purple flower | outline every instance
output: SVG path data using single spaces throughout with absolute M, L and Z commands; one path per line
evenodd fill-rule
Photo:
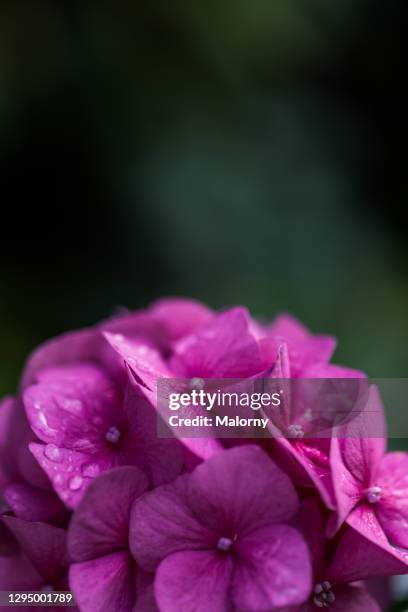
M 29 451 L 28 445 L 35 437 L 30 429 L 21 403 L 13 398 L 7 398 L 0 403 L 0 489 L 6 503 L 0 514 L 10 510 L 18 517 L 27 521 L 40 521 L 57 525 L 62 524 L 66 518 L 65 507 L 53 491 L 49 481 Z
M 331 463 L 333 483 L 337 501 L 338 513 L 336 524 L 332 521 L 331 527 L 339 527 L 345 520 L 365 537 L 403 561 L 408 565 L 408 554 L 399 548 L 408 549 L 408 454 L 403 452 L 385 453 L 386 438 L 383 409 L 377 388 L 373 386 L 370 390 L 370 397 L 366 410 L 351 422 L 339 429 L 331 444 Z
M 149 483 L 144 473 L 136 467 L 122 467 L 102 475 L 92 483 L 75 512 L 69 528 L 69 551 L 73 561 L 70 570 L 70 584 L 80 608 L 84 612 L 103 612 L 107 611 L 126 612 L 131 610 L 147 612 L 156 610 L 151 585 L 152 577 L 137 567 L 129 551 L 129 523 L 131 508 L 134 501 L 147 490 Z
M 104 331 L 113 334 L 121 334 L 132 340 L 137 340 L 165 352 L 169 350 L 173 342 L 183 335 L 193 332 L 195 328 L 207 322 L 213 315 L 208 308 L 192 300 L 179 298 L 167 298 L 154 303 L 149 309 L 117 316 L 100 323 L 95 327 L 67 333 L 46 342 L 37 348 L 30 356 L 23 372 L 21 386 L 24 388 L 36 381 L 38 372 L 54 366 L 88 362 L 97 364 L 112 375 L 124 370 L 123 366 L 114 353 L 105 342 L 102 335 Z
M 183 475 L 171 484 L 159 487 L 135 501 L 130 521 L 130 546 L 137 563 L 147 571 L 156 571 L 155 594 L 161 612 L 196 612 L 207 611 L 222 612 L 235 608 L 255 611 L 298 604 L 306 600 L 311 590 L 311 570 L 308 550 L 300 532 L 287 524 L 299 508 L 297 495 L 289 479 L 258 446 L 244 446 L 223 451 L 200 465 L 190 474 Z
M 402 565 L 390 555 L 384 553 L 348 526 L 339 541 L 334 544 L 325 539 L 325 519 L 317 499 L 313 496 L 308 498 L 302 503 L 300 512 L 296 519 L 296 524 L 300 529 L 308 543 L 311 554 L 313 570 L 313 589 L 309 600 L 301 606 L 284 612 L 315 612 L 319 608 L 328 608 L 333 612 L 380 612 L 380 608 L 361 581 L 370 576 L 378 575 L 383 576 L 400 572 Z
M 41 522 L 31 522 L 10 516 L 3 516 L 2 520 L 16 540 L 15 550 L 5 557 L 0 557 L 0 590 L 68 590 L 67 573 L 69 562 L 66 544 L 66 530 Z
M 178 441 L 171 439 L 159 439 L 156 434 L 156 413 L 140 394 L 136 385 L 130 376 L 124 397 L 121 390 L 100 367 L 88 363 L 60 366 L 40 371 L 37 375 L 39 382 L 28 387 L 23 395 L 28 419 L 34 432 L 44 444 L 31 443 L 29 448 L 50 479 L 60 498 L 70 507 L 75 507 L 93 478 L 103 472 L 117 466 L 126 465 L 138 465 L 144 470 L 154 485 L 170 481 L 178 475 L 182 466 L 182 456 Z

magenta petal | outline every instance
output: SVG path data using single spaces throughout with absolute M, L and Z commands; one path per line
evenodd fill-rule
M 0 556 L 0 590 L 9 591 L 23 591 L 21 590 L 33 591 L 40 590 L 44 584 L 44 580 L 27 557 L 20 553 L 12 556 Z
M 215 552 L 203 551 L 183 551 L 171 555 L 162 562 L 157 570 L 155 582 L 155 595 L 161 612 L 232 612 L 233 608 L 230 602 L 230 586 L 233 567 L 232 559 L 228 556 L 222 556 Z
M 79 331 L 67 333 L 52 339 L 41 345 L 33 352 L 29 358 L 24 370 L 21 383 L 23 389 L 34 382 L 39 371 L 52 366 L 61 365 L 81 361 L 94 361 L 100 347 L 100 334 L 94 329 L 85 329 Z
M 83 476 L 83 466 L 90 462 L 90 456 L 82 453 L 60 448 L 52 444 L 46 445 L 35 443 L 30 443 L 30 449 L 33 455 L 47 475 L 52 483 L 54 490 L 66 506 L 70 508 L 75 508 L 79 502 L 92 480 Z
M 369 389 L 369 395 L 363 410 L 354 418 L 344 425 L 339 426 L 335 433 L 336 437 L 341 439 L 340 446 L 343 463 L 356 479 L 362 483 L 371 482 L 375 475 L 380 462 L 385 452 L 386 442 L 386 428 L 384 412 L 378 388 L 373 385 Z
M 196 329 L 210 321 L 216 315 L 208 307 L 196 301 L 182 298 L 167 298 L 156 301 L 152 306 L 150 311 L 157 320 L 162 324 L 167 335 L 170 341 L 174 341 L 186 335 L 193 333 Z
M 3 521 L 7 526 L 16 538 L 25 554 L 31 561 L 37 570 L 43 577 L 46 582 L 53 583 L 57 581 L 62 577 L 66 570 L 69 562 L 66 544 L 66 531 L 62 529 L 40 522 L 32 522 L 24 521 L 18 518 L 8 516 L 4 516 Z
M 131 611 L 136 599 L 135 568 L 128 551 L 120 551 L 98 558 L 71 565 L 69 576 L 70 585 L 81 612 L 104 612 L 111 611 L 120 612 L 127 612 Z
M 222 452 L 199 465 L 191 475 L 188 484 L 188 498 L 191 508 L 208 528 L 214 530 L 233 528 L 242 535 L 272 522 L 289 520 L 296 513 L 298 506 L 298 497 L 289 478 L 259 446 L 245 445 Z
M 149 477 L 154 487 L 174 480 L 182 470 L 183 462 L 183 455 L 181 443 L 175 438 L 159 438 L 157 432 L 157 423 L 158 415 L 155 409 L 140 393 L 135 382 L 131 378 L 128 383 L 124 406 L 124 411 L 128 424 L 128 428 L 121 454 L 121 462 L 125 464 L 136 465 L 142 468 Z
M 27 416 L 32 429 L 42 441 L 55 444 L 62 447 L 89 452 L 97 450 L 102 431 L 106 431 L 114 424 L 117 412 L 123 400 L 108 376 L 98 367 L 91 364 L 82 363 L 63 367 L 56 367 L 41 372 L 41 382 L 27 388 L 24 393 L 24 402 Z
M 133 502 L 148 489 L 148 482 L 144 473 L 137 468 L 128 466 L 115 469 L 108 472 L 93 481 L 73 516 L 69 530 L 69 550 L 74 561 L 84 561 L 104 555 L 119 549 L 128 547 L 128 534 L 130 513 Z
M 238 540 L 236 547 L 237 563 L 234 573 L 231 595 L 236 607 L 249 612 L 302 604 L 310 595 L 312 584 L 312 572 L 308 548 L 303 538 L 297 530 L 289 526 L 276 524 L 256 531 L 242 540 Z
M 192 512 L 187 503 L 186 485 L 189 475 L 183 475 L 170 485 L 164 485 L 146 494 L 135 501 L 131 514 L 129 540 L 132 553 L 139 565 L 146 570 L 153 572 L 163 558 L 177 551 L 187 549 L 191 550 L 205 548 L 216 543 L 214 534 L 201 525 L 198 519 Z
M 366 376 L 362 371 L 357 370 L 334 364 L 320 363 L 310 363 L 309 365 L 305 366 L 301 373 L 302 378 L 311 379 L 315 378 L 318 379 L 332 379 L 339 378 L 337 379 L 358 378 L 365 378 Z
M 356 479 L 348 469 L 344 463 L 341 448 L 342 443 L 347 447 L 349 443 L 354 448 L 354 441 L 333 438 L 331 442 L 331 452 L 332 480 L 337 502 L 337 515 L 330 523 L 328 535 L 331 537 L 341 526 L 355 506 L 359 503 L 362 498 L 364 483 Z
M 155 404 L 156 400 L 156 387 L 158 378 L 163 377 L 171 378 L 173 374 L 168 368 L 159 351 L 142 341 L 129 338 L 121 335 L 104 332 L 105 338 L 110 345 L 130 368 L 134 374 L 137 381 L 141 386 L 141 389 L 151 401 Z
M 381 462 L 376 478 L 375 484 L 380 486 L 381 490 L 381 496 L 379 501 L 375 506 L 375 510 L 379 521 L 390 542 L 395 545 L 408 549 L 408 453 L 400 452 L 394 452 L 386 455 Z
M 329 606 L 330 612 L 382 612 L 379 606 L 369 593 L 366 588 L 355 585 L 338 585 L 333 588 L 333 592 L 335 596 L 335 601 Z M 310 609 L 317 610 L 317 606 L 312 606 Z
M 326 550 L 325 527 L 325 523 L 321 507 L 318 498 L 314 496 L 310 496 L 301 503 L 300 509 L 296 517 L 295 525 L 302 534 L 309 548 L 313 569 L 314 576 L 321 576 L 324 569 Z
M 13 512 L 17 517 L 27 521 L 37 521 L 55 524 L 61 523 L 64 520 L 66 513 L 65 507 L 54 493 L 50 491 L 46 491 L 23 484 L 15 484 L 8 486 L 5 490 L 4 495 L 5 499 Z
M 352 527 L 346 527 L 338 543 L 335 556 L 330 565 L 326 578 L 332 582 L 350 582 L 376 576 L 386 576 L 408 573 L 408 553 L 390 545 L 371 507 L 360 505 L 349 515 L 348 522 Z
M 316 489 L 327 507 L 332 510 L 336 508 L 331 474 L 329 466 L 320 465 L 312 459 L 312 451 L 304 445 L 295 444 L 286 438 L 282 437 L 280 433 L 270 428 L 272 433 L 278 437 L 273 441 L 272 452 L 272 456 L 279 466 L 289 474 L 293 482 L 298 486 Z M 320 455 L 318 448 L 315 454 Z
M 308 340 L 311 336 L 311 334 L 307 328 L 294 317 L 286 313 L 282 313 L 277 316 L 268 328 L 268 335 L 284 338 L 292 343 L 300 343 Z
M 191 335 L 181 340 L 176 346 L 170 365 L 176 376 L 184 377 L 221 378 L 244 378 L 260 372 L 262 368 L 261 354 L 257 343 L 249 332 L 249 316 L 245 308 L 234 308 L 217 316 L 207 325 L 201 328 Z

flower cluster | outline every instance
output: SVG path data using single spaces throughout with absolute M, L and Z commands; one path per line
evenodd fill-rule
M 0 590 L 72 590 L 81 612 L 227 612 L 310 611 L 325 607 L 333 611 L 368 612 L 382 609 L 369 588 L 369 578 L 408 573 L 408 453 L 386 453 L 386 437 L 364 437 L 363 414 L 343 426 L 344 434 L 322 438 L 280 436 L 259 440 L 182 439 L 157 437 L 157 381 L 163 378 L 360 378 L 363 373 L 330 364 L 336 341 L 330 337 L 312 334 L 292 318 L 284 314 L 267 326 L 251 318 L 246 309 L 239 306 L 219 313 L 191 300 L 167 299 L 155 303 L 146 311 L 127 314 L 104 322 L 94 328 L 67 334 L 42 345 L 31 355 L 23 371 L 19 393 L 0 402 Z M 383 414 L 378 390 L 370 388 L 368 406 Z

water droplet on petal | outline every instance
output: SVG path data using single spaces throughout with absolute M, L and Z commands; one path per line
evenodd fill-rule
M 81 476 L 77 475 L 70 478 L 69 482 L 69 486 L 70 490 L 75 491 L 79 490 L 82 487 L 83 483 L 83 479 Z
M 51 461 L 59 463 L 63 460 L 63 453 L 61 449 L 57 446 L 54 444 L 48 444 L 45 448 L 44 455 Z
M 77 399 L 67 398 L 62 398 L 58 401 L 62 409 L 72 414 L 76 415 L 81 413 L 82 411 L 82 403 L 81 401 Z
M 98 464 L 94 463 L 91 463 L 84 466 L 83 465 L 82 472 L 83 476 L 91 478 L 98 476 L 100 472 L 100 468 Z

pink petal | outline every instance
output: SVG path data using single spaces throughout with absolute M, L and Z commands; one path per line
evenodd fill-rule
M 229 555 L 225 556 L 210 551 L 183 551 L 171 555 L 162 562 L 157 570 L 155 582 L 155 595 L 161 612 L 224 612 L 233 612 L 229 593 L 233 564 Z
M 327 508 L 333 510 L 335 509 L 335 501 L 331 473 L 329 467 L 319 462 L 322 454 L 319 449 L 314 449 L 303 444 L 298 444 L 283 437 L 280 432 L 271 430 L 271 433 L 275 435 L 271 449 L 271 454 L 276 463 L 289 474 L 293 482 L 298 486 L 316 489 Z
M 268 337 L 273 338 L 281 343 L 285 341 L 288 345 L 291 370 L 293 376 L 300 376 L 308 378 L 305 374 L 307 368 L 316 364 L 323 364 L 328 362 L 332 356 L 336 346 L 336 340 L 332 337 L 320 335 L 313 335 L 301 324 L 295 319 L 289 315 L 279 315 L 267 330 Z
M 130 378 L 127 389 L 124 405 L 124 411 L 127 421 L 127 430 L 120 455 L 120 462 L 123 464 L 136 465 L 142 468 L 149 477 L 154 487 L 174 480 L 182 470 L 183 462 L 182 446 L 176 438 L 159 438 L 157 432 L 157 424 L 158 414 L 152 405 L 143 398 L 135 382 Z
M 375 506 L 375 510 L 378 519 L 385 533 L 392 544 L 408 549 L 408 453 L 400 452 L 395 452 L 385 455 L 379 467 L 375 482 L 381 487 L 381 496 L 379 501 Z
M 7 487 L 4 492 L 4 497 L 13 512 L 17 517 L 27 521 L 38 521 L 56 524 L 62 523 L 66 516 L 66 511 L 64 506 L 52 491 L 46 491 L 23 484 L 14 484 Z
M 277 316 L 268 328 L 268 335 L 283 338 L 293 343 L 300 343 L 308 340 L 312 335 L 307 328 L 294 317 L 286 313 L 282 313 Z
M 334 582 L 351 582 L 377 576 L 387 576 L 408 573 L 408 553 L 390 545 L 371 507 L 361 504 L 350 515 L 347 521 L 349 525 L 343 532 L 336 549 L 336 553 L 327 573 L 327 580 Z
M 134 501 L 148 489 L 148 482 L 144 473 L 136 467 L 122 467 L 110 471 L 102 475 L 92 483 L 73 516 L 69 530 L 69 548 L 72 558 L 76 561 L 86 561 L 109 553 L 119 549 L 128 547 L 128 533 L 131 508 Z
M 136 600 L 136 588 L 135 567 L 128 552 L 120 551 L 98 558 L 71 565 L 69 576 L 70 585 L 81 612 L 105 612 L 111 610 L 117 612 L 130 612 Z
M 40 590 L 44 584 L 44 580 L 27 557 L 21 553 L 6 557 L 0 556 L 0 590 L 7 591 L 23 591 L 21 590 L 33 591 Z
M 236 546 L 236 553 L 238 560 L 235 568 L 232 586 L 231 595 L 236 607 L 243 609 L 249 612 L 302 604 L 310 595 L 312 584 L 312 573 L 308 548 L 304 540 L 298 531 L 289 526 L 276 524 L 256 531 L 242 540 L 238 540 Z
M 30 560 L 46 582 L 51 583 L 57 582 L 63 576 L 67 569 L 69 561 L 66 545 L 66 531 L 62 529 L 40 522 L 32 522 L 24 521 L 18 518 L 8 516 L 4 516 L 3 521 L 14 535 L 19 543 L 24 553 Z
M 183 339 L 176 345 L 173 357 L 170 362 L 170 366 L 175 375 L 188 378 L 192 377 L 213 378 L 246 378 L 262 371 L 262 365 L 260 351 L 257 343 L 249 332 L 249 316 L 245 308 L 234 308 L 219 315 L 207 325 L 199 329 L 193 334 Z
M 212 532 L 204 527 L 188 506 L 187 491 L 186 491 L 188 475 L 183 475 L 170 485 L 164 485 L 144 495 L 135 501 L 131 514 L 129 539 L 131 551 L 138 564 L 147 571 L 154 571 L 162 559 L 175 552 L 186 549 L 195 550 L 209 547 L 216 544 L 217 538 Z
M 370 483 L 375 475 L 380 462 L 385 452 L 387 433 L 384 412 L 378 388 L 373 385 L 369 387 L 369 394 L 362 411 L 346 424 L 339 427 L 335 432 L 336 438 L 344 438 L 340 444 L 341 453 L 344 464 L 357 480 L 363 483 Z
M 336 515 L 330 523 L 328 535 L 333 536 L 347 518 L 352 510 L 361 501 L 363 494 L 364 484 L 354 476 L 345 465 L 343 457 L 341 444 L 343 443 L 347 449 L 348 443 L 353 449 L 359 441 L 353 440 L 341 440 L 333 438 L 331 444 L 331 454 L 332 480 L 336 498 L 337 511 Z
M 182 337 L 192 333 L 198 328 L 207 323 L 216 315 L 206 306 L 196 301 L 182 298 L 165 298 L 153 303 L 150 311 L 153 315 L 163 326 L 167 335 L 172 342 Z
M 366 588 L 352 585 L 343 585 L 333 586 L 333 592 L 335 596 L 335 601 L 329 606 L 330 612 L 382 612 L 379 606 L 369 593 Z M 313 606 L 314 612 L 318 607 Z
M 309 548 L 313 569 L 313 576 L 322 576 L 324 568 L 326 552 L 325 521 L 322 509 L 318 498 L 314 496 L 310 496 L 302 502 L 294 524 L 302 534 Z
M 24 370 L 21 383 L 22 389 L 34 383 L 38 372 L 50 366 L 61 365 L 71 363 L 77 361 L 92 361 L 95 357 L 98 351 L 100 344 L 99 334 L 93 329 L 86 329 L 67 333 L 52 339 L 41 345 L 33 352 L 29 358 Z
M 46 445 L 35 443 L 31 443 L 29 446 L 31 452 L 41 467 L 46 473 L 52 483 L 54 490 L 65 505 L 70 508 L 75 508 L 79 502 L 89 485 L 91 484 L 94 474 L 92 471 L 92 478 L 84 476 L 84 466 L 91 465 L 95 465 L 95 469 L 100 470 L 99 465 L 90 463 L 91 459 L 89 455 L 65 449 L 52 444 Z
M 122 398 L 108 376 L 99 368 L 90 364 L 78 364 L 52 368 L 41 373 L 42 382 L 28 387 L 24 394 L 24 402 L 28 419 L 33 430 L 42 441 L 55 444 L 65 448 L 92 453 L 98 450 L 104 432 L 117 423 L 117 412 L 122 403 Z
M 211 458 L 197 467 L 190 477 L 188 483 L 188 501 L 195 513 L 208 528 L 215 531 L 233 529 L 241 536 L 273 522 L 289 520 L 296 512 L 298 507 L 297 495 L 289 478 L 259 446 L 246 445 L 227 450 Z

